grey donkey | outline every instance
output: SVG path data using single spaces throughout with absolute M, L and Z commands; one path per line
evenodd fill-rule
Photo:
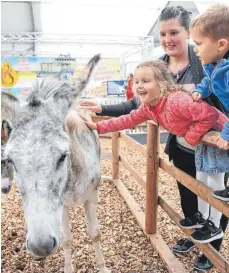
M 18 103 L 19 102 L 17 98 L 7 93 L 6 95 L 4 92 L 1 98 L 2 100 L 2 105 L 6 104 L 9 106 L 1 109 L 1 189 L 2 193 L 8 193 L 10 190 L 12 185 L 13 177 L 13 167 L 5 156 L 5 148 L 8 138 L 9 133 L 10 135 L 10 128 L 6 123 L 5 125 L 4 120 L 12 120 L 12 117 L 13 109 Z
M 75 111 L 71 110 L 71 107 L 88 82 L 91 74 L 101 56 L 95 55 L 82 72 L 78 79 L 74 78 L 64 81 L 53 78 L 45 79 L 37 86 L 24 103 L 13 99 L 2 99 L 2 111 L 10 111 L 11 120 L 3 120 L 2 128 L 8 138 L 5 150 L 5 155 L 9 164 L 13 165 L 17 187 L 22 197 L 25 218 L 27 227 L 26 242 L 27 251 L 42 258 L 52 254 L 58 247 L 62 241 L 64 249 L 65 261 L 64 273 L 73 273 L 71 258 L 72 233 L 69 224 L 69 207 L 83 204 L 85 209 L 88 222 L 88 233 L 94 244 L 96 263 L 100 273 L 106 273 L 110 272 L 105 265 L 100 243 L 100 234 L 96 212 L 97 208 L 98 188 L 101 176 L 100 163 L 100 151 L 98 135 L 89 129 Z

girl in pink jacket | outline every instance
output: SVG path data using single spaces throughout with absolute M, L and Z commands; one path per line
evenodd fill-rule
M 97 123 L 86 121 L 86 123 L 91 129 L 95 129 L 101 134 L 118 131 L 131 128 L 140 124 L 148 120 L 153 120 L 154 122 L 173 134 L 184 137 L 187 142 L 193 146 L 197 145 L 196 152 L 196 163 L 197 171 L 206 172 L 206 185 L 212 189 L 218 188 L 219 190 L 224 189 L 224 174 L 229 171 L 229 152 L 221 150 L 216 147 L 211 147 L 208 151 L 208 145 L 198 144 L 203 135 L 213 128 L 217 131 L 222 131 L 224 125 L 228 120 L 226 116 L 203 101 L 194 101 L 190 93 L 186 91 L 181 87 L 173 83 L 166 66 L 164 62 L 159 60 L 144 62 L 137 67 L 134 74 L 133 89 L 135 94 L 140 100 L 142 104 L 139 109 L 131 111 L 130 114 Z M 196 236 L 195 240 L 200 243 L 207 243 L 223 237 L 223 233 L 222 229 L 219 225 L 219 220 L 222 214 L 212 207 L 213 215 L 208 217 L 203 215 L 209 215 L 209 209 L 206 211 L 201 210 L 201 202 L 198 203 L 199 212 L 189 219 L 185 219 L 181 224 L 183 228 L 202 228 L 206 230 L 205 235 L 201 237 L 202 232 Z M 210 180 L 207 179 L 210 175 Z
M 101 134 L 132 128 L 148 120 L 152 120 L 166 130 L 178 136 L 183 136 L 188 143 L 194 146 L 198 144 L 200 138 L 212 128 L 218 131 L 221 131 L 227 119 L 223 114 L 203 101 L 199 102 L 195 102 L 192 98 L 189 92 L 185 91 L 182 86 L 175 85 L 172 81 L 164 61 L 156 60 L 143 63 L 136 68 L 134 76 L 133 88 L 135 93 L 139 98 L 142 104 L 139 109 L 131 111 L 130 114 L 108 120 L 95 123 L 91 122 L 86 122 L 91 129 L 95 129 Z

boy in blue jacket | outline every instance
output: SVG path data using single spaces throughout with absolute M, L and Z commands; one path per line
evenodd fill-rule
M 192 39 L 196 45 L 194 50 L 200 58 L 203 65 L 205 76 L 201 83 L 197 85 L 192 94 L 193 99 L 197 101 L 204 97 L 208 97 L 212 93 L 214 93 L 222 103 L 227 112 L 229 109 L 229 26 L 229 6 L 220 4 L 211 7 L 201 15 L 194 20 L 191 25 L 190 32 Z M 229 122 L 227 122 L 218 140 L 217 145 L 220 149 L 227 150 L 229 149 Z M 212 196 L 225 201 L 229 201 L 229 188 L 221 191 L 215 191 Z

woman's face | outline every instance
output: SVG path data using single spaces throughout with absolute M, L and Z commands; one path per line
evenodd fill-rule
M 170 19 L 166 21 L 163 21 L 159 22 L 160 43 L 167 55 L 171 56 L 172 57 L 177 57 L 183 54 L 187 49 L 189 34 L 189 32 L 182 26 L 181 25 L 178 18 L 173 18 L 175 19 Z

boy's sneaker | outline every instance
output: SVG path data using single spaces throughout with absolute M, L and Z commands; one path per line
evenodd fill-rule
M 229 202 L 229 187 L 223 190 L 218 191 L 214 191 L 212 195 L 216 198 L 224 201 Z
M 199 256 L 198 257 L 194 265 L 194 269 L 200 272 L 205 272 L 213 267 L 213 265 L 209 259 L 204 255 L 203 254 Z
M 178 240 L 175 246 L 172 247 L 173 252 L 180 253 L 186 253 L 188 252 L 195 247 L 195 244 L 190 240 L 186 238 L 181 238 L 183 239 Z
M 179 223 L 180 226 L 185 229 L 202 228 L 207 221 L 203 218 L 201 213 L 199 212 L 198 212 L 193 215 L 184 219 L 180 220 Z
M 200 243 L 209 243 L 218 239 L 220 239 L 222 238 L 224 234 L 221 227 L 217 228 L 212 221 L 208 220 L 204 226 L 202 228 L 197 230 L 190 235 L 191 239 L 195 242 Z

